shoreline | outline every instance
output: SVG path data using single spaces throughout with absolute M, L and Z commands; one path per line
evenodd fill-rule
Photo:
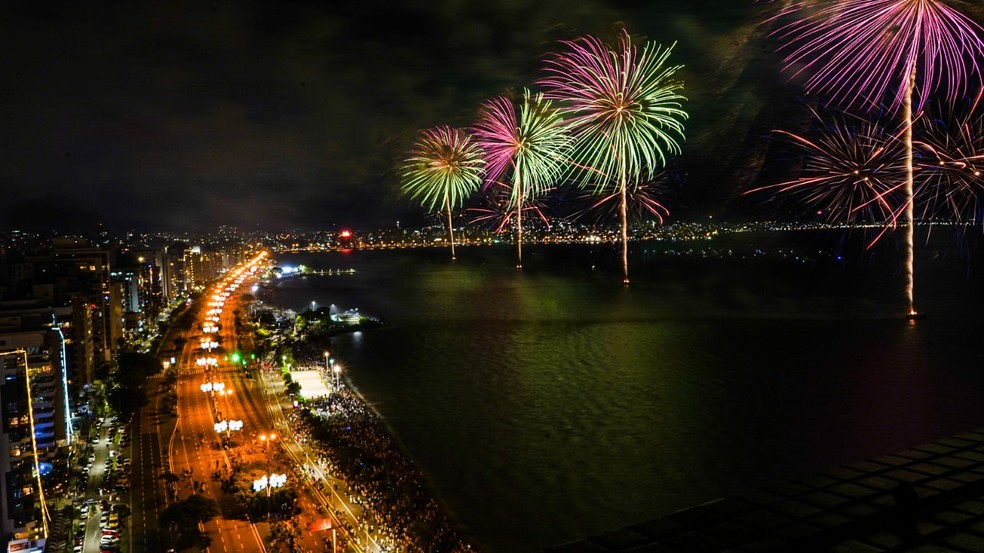
M 348 491 L 350 504 L 359 506 L 362 513 L 353 528 L 343 511 L 332 503 L 326 506 L 335 520 L 347 528 L 353 538 L 374 534 L 373 540 L 393 547 L 393 551 L 467 553 L 478 551 L 474 545 L 466 542 L 464 527 L 453 517 L 453 513 L 434 490 L 433 480 L 423 473 L 382 413 L 362 394 L 346 375 L 341 386 L 326 397 L 306 400 L 297 398 L 299 403 L 291 417 L 297 423 L 305 441 L 317 452 L 322 470 L 338 483 L 333 484 L 337 492 L 339 483 Z M 360 324 L 344 330 L 334 329 L 295 336 L 291 330 L 277 330 L 269 335 L 278 337 L 275 351 L 267 353 L 267 360 L 281 376 L 291 367 L 324 371 L 321 353 L 332 336 L 382 326 L 374 318 L 369 325 Z M 329 483 L 326 478 L 323 485 L 327 489 Z M 278 360 L 284 365 L 278 369 Z
M 470 552 L 476 549 L 465 543 L 443 506 L 437 501 L 425 476 L 405 452 L 388 424 L 362 395 L 345 386 L 327 398 L 306 401 L 298 416 L 311 443 L 328 460 L 329 472 L 338 475 L 350 490 L 357 492 L 353 502 L 363 507 L 364 519 L 356 533 L 365 531 L 366 526 L 377 534 L 377 539 L 390 542 L 400 551 L 421 552 L 427 551 Z
M 436 491 L 437 487 L 432 477 L 418 467 L 417 470 L 425 483 L 425 487 L 442 510 L 449 524 L 466 543 L 467 551 L 478 553 L 484 551 L 474 542 L 465 540 L 469 533 L 467 529 L 457 518 L 454 511 L 440 493 Z M 409 454 L 409 450 L 385 416 L 376 408 L 376 404 L 368 401 L 358 388 L 352 384 L 352 380 L 348 379 L 345 382 L 347 388 L 349 387 L 362 403 L 373 412 L 377 419 L 391 439 L 395 442 L 400 453 L 407 458 L 416 467 L 416 463 Z

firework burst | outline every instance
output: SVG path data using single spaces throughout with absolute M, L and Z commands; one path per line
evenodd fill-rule
M 576 141 L 575 157 L 582 170 L 581 184 L 603 195 L 614 189 L 619 193 L 623 268 L 623 282 L 628 285 L 628 244 L 627 197 L 630 184 L 652 179 L 656 171 L 666 165 L 667 156 L 681 153 L 678 140 L 683 138 L 686 113 L 682 108 L 684 97 L 679 94 L 684 84 L 674 76 L 681 67 L 666 64 L 673 49 L 647 43 L 640 49 L 623 28 L 617 45 L 610 46 L 592 35 L 565 42 L 566 51 L 548 58 L 545 69 L 546 76 L 539 81 L 548 98 L 560 100 Z
M 515 224 L 519 208 L 511 199 L 512 187 L 503 183 L 492 183 L 486 190 L 485 199 L 482 206 L 470 208 L 466 211 L 472 216 L 468 219 L 471 223 L 481 225 L 498 234 L 504 232 Z M 522 217 L 527 219 L 534 218 L 542 221 L 547 228 L 551 226 L 546 213 L 545 200 L 550 196 L 546 195 L 526 201 L 522 207 Z
M 878 125 L 862 119 L 846 115 L 826 121 L 814 110 L 812 138 L 782 130 L 774 130 L 775 134 L 787 141 L 797 150 L 797 157 L 804 159 L 800 175 L 795 179 L 750 190 L 746 194 L 767 192 L 795 200 L 797 205 L 804 206 L 830 222 L 879 224 L 887 227 L 894 226 L 900 214 L 903 180 L 905 175 L 903 146 L 899 138 L 900 131 L 892 134 Z
M 402 190 L 412 198 L 420 201 L 421 205 L 432 212 L 447 211 L 452 260 L 455 256 L 452 210 L 460 208 L 466 198 L 476 191 L 482 183 L 485 165 L 484 152 L 464 131 L 447 126 L 441 126 L 420 131 L 414 148 L 402 166 Z
M 983 29 L 972 20 L 937 0 L 794 0 L 779 16 L 794 15 L 794 21 L 780 26 L 773 34 L 782 41 L 783 63 L 792 76 L 805 75 L 805 91 L 827 96 L 838 104 L 879 109 L 886 100 L 894 110 L 903 106 L 910 78 L 917 93 L 917 110 L 939 90 L 951 103 L 967 94 L 969 83 L 980 81 L 982 71 L 979 63 L 984 57 L 984 46 L 979 37 Z
M 903 213 L 906 232 L 906 293 L 910 317 L 916 316 L 914 305 L 914 252 L 913 99 L 916 95 L 916 112 L 939 90 L 947 100 L 952 101 L 966 94 L 969 81 L 981 81 L 980 59 L 984 59 L 984 42 L 980 40 L 981 26 L 938 0 L 794 0 L 778 17 L 793 15 L 793 22 L 781 24 L 774 33 L 783 43 L 780 50 L 785 52 L 784 65 L 794 76 L 806 75 L 805 90 L 828 96 L 833 101 L 847 106 L 861 105 L 871 110 L 886 100 L 892 110 L 902 109 L 905 126 L 903 140 L 906 152 L 904 187 L 905 200 Z
M 488 164 L 486 182 L 496 192 L 501 192 L 504 186 L 508 188 L 507 211 L 513 213 L 517 232 L 517 268 L 522 268 L 523 214 L 528 203 L 535 200 L 561 179 L 567 170 L 572 144 L 565 124 L 559 112 L 540 93 L 534 94 L 525 89 L 517 109 L 512 101 L 504 97 L 493 98 L 484 104 L 474 131 L 478 143 L 485 151 Z
M 669 216 L 670 212 L 666 205 L 666 199 L 669 195 L 666 172 L 659 172 L 649 181 L 628 188 L 627 195 L 627 207 L 629 220 L 640 221 L 654 217 L 659 224 L 664 224 L 665 218 Z M 611 219 L 618 216 L 620 209 L 620 194 L 616 191 L 610 191 L 605 195 L 591 194 L 585 194 L 575 197 L 575 201 L 582 200 L 586 203 L 586 207 L 573 215 L 577 219 L 586 218 L 598 222 Z
M 951 217 L 958 221 L 975 223 L 981 220 L 984 203 L 984 114 L 980 110 L 981 95 L 979 95 L 964 114 L 953 117 L 925 117 L 920 121 L 921 139 L 916 143 L 919 159 L 920 182 L 917 187 L 917 205 L 925 219 L 938 216 Z

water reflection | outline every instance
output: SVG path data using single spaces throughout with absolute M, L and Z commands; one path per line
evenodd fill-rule
M 524 271 L 518 273 L 494 252 L 466 252 L 455 265 L 412 252 L 355 252 L 342 261 L 359 269 L 351 278 L 324 277 L 282 282 L 275 297 L 279 303 L 302 306 L 314 297 L 319 304 L 353 305 L 388 322 L 386 328 L 335 339 L 331 350 L 346 363 L 349 376 L 380 410 L 461 523 L 489 551 L 527 551 L 614 528 L 773 480 L 904 448 L 983 425 L 984 377 L 972 364 L 979 349 L 966 329 L 979 311 L 972 293 L 962 301 L 947 300 L 948 281 L 923 282 L 926 309 L 934 315 L 910 328 L 893 312 L 892 270 L 840 275 L 843 285 L 798 266 L 780 268 L 719 264 L 663 263 L 640 275 L 627 290 L 594 273 L 551 262 L 549 251 L 530 255 Z M 340 260 L 330 256 L 303 260 L 310 265 L 330 267 Z

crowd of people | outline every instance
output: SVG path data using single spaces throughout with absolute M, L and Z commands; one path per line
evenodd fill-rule
M 327 397 L 309 402 L 299 419 L 303 427 L 331 471 L 341 476 L 368 517 L 364 517 L 356 533 L 370 529 L 384 541 L 394 545 L 397 551 L 463 553 L 472 551 L 471 547 L 462 540 L 424 485 L 422 474 L 396 446 L 376 414 L 358 395 L 343 387 Z
M 363 544 L 370 534 L 385 550 L 413 553 L 471 553 L 474 549 L 462 539 L 424 484 L 423 475 L 398 448 L 379 417 L 359 395 L 342 385 L 325 398 L 307 401 L 303 407 L 287 414 L 296 439 L 312 448 L 321 467 L 344 482 L 342 490 L 327 490 L 336 493 L 347 493 L 348 503 L 358 505 L 363 511 L 359 521 L 353 524 L 338 505 L 332 507 L 336 522 L 345 527 L 350 538 Z M 268 367 L 272 368 L 281 363 L 287 368 L 294 363 L 304 366 L 321 368 L 327 345 L 321 336 L 295 335 L 284 341 L 275 341 L 290 349 L 270 355 Z

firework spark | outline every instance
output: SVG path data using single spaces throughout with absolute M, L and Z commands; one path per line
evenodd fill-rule
M 508 185 L 508 209 L 514 214 L 517 233 L 517 268 L 522 268 L 522 218 L 526 205 L 540 196 L 562 177 L 567 170 L 572 144 L 565 124 L 560 114 L 541 93 L 533 94 L 525 88 L 518 108 L 506 97 L 493 98 L 484 104 L 474 131 L 478 143 L 485 150 L 488 163 L 486 181 L 488 185 Z
M 981 220 L 984 203 L 984 113 L 980 109 L 980 94 L 964 114 L 950 117 L 926 117 L 921 120 L 921 139 L 916 144 L 920 156 L 918 165 L 921 176 L 916 195 L 918 205 L 925 219 L 938 216 L 951 217 L 959 221 L 977 222 Z
M 876 224 L 886 228 L 894 226 L 902 210 L 902 190 L 905 173 L 903 143 L 898 139 L 902 131 L 890 133 L 878 125 L 862 119 L 845 115 L 826 121 L 814 110 L 812 138 L 782 130 L 773 131 L 799 150 L 797 156 L 804 160 L 800 175 L 795 179 L 750 190 L 746 194 L 768 192 L 795 199 L 797 204 L 808 208 L 830 222 Z
M 665 172 L 660 172 L 650 181 L 629 187 L 627 193 L 628 215 L 630 220 L 641 221 L 648 218 L 655 218 L 658 223 L 663 225 L 670 212 L 666 205 L 666 197 L 668 196 L 667 177 Z M 574 200 L 582 199 L 587 202 L 587 207 L 576 213 L 575 218 L 587 218 L 599 222 L 617 216 L 620 209 L 620 194 L 616 191 L 611 191 L 605 195 L 591 194 Z
M 460 208 L 465 199 L 479 188 L 482 182 L 486 162 L 483 158 L 484 152 L 464 131 L 447 126 L 441 126 L 420 131 L 414 148 L 402 166 L 403 192 L 420 201 L 422 206 L 432 212 L 447 211 L 452 260 L 455 258 L 452 210 Z
M 511 200 L 512 187 L 498 181 L 487 188 L 484 201 L 482 206 L 470 208 L 466 210 L 471 214 L 470 222 L 490 228 L 496 233 L 502 233 L 515 224 L 519 208 Z M 545 201 L 549 196 L 545 195 L 535 199 L 526 201 L 522 207 L 523 217 L 528 218 L 532 217 L 541 220 L 548 229 L 551 225 L 545 211 Z
M 575 156 L 582 169 L 581 186 L 590 186 L 601 195 L 614 188 L 620 197 L 623 282 L 628 285 L 628 248 L 627 193 L 631 183 L 652 179 L 656 171 L 666 165 L 667 155 L 680 154 L 679 138 L 683 138 L 686 113 L 681 107 L 685 98 L 678 93 L 684 85 L 674 76 L 682 66 L 670 66 L 666 63 L 673 49 L 647 43 L 641 49 L 634 44 L 628 32 L 622 29 L 617 46 L 610 47 L 597 37 L 589 36 L 563 42 L 567 50 L 548 58 L 545 69 L 546 76 L 539 81 L 548 98 L 560 100 L 576 140 Z

